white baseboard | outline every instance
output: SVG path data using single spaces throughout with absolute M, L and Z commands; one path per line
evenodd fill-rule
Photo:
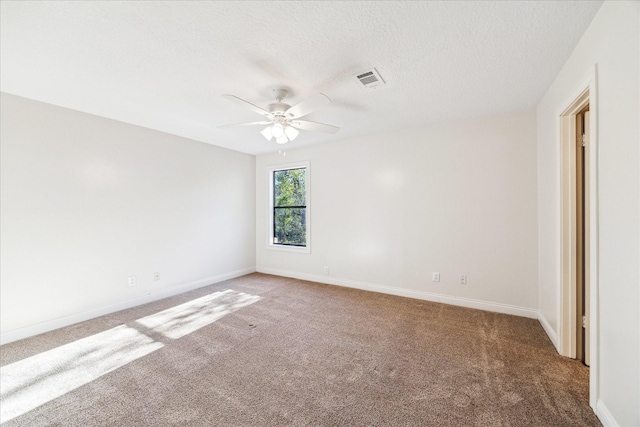
M 256 271 L 262 273 L 294 278 L 298 279 L 346 287 L 388 294 L 424 300 L 458 306 L 515 315 L 534 319 L 538 319 L 538 310 L 529 308 L 478 300 L 433 293 L 410 289 L 393 287 L 325 276 L 302 273 L 257 266 Z
M 0 333 L 0 345 L 12 342 L 57 329 L 105 315 L 144 304 L 176 295 L 195 289 L 255 272 L 255 266 L 243 269 L 229 272 L 189 282 L 148 294 L 144 296 L 97 308 L 53 319 Z
M 599 419 L 602 423 L 604 427 L 619 427 L 619 425 L 614 418 L 606 406 L 602 401 L 603 400 L 598 400 L 596 407 L 596 414 Z
M 553 329 L 548 321 L 540 311 L 538 313 L 538 320 L 554 346 L 559 354 L 560 351 L 557 333 Z

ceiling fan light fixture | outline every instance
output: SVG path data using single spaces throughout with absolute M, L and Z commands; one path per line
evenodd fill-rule
M 273 137 L 278 138 L 279 138 L 285 135 L 285 131 L 283 125 L 280 123 L 274 123 L 271 129 L 272 135 Z
M 269 142 L 272 139 L 273 135 L 272 130 L 272 126 L 269 126 L 262 130 L 261 133 Z
M 285 134 L 288 138 L 291 142 L 292 141 L 298 136 L 299 132 L 299 131 L 291 126 L 287 126 L 285 129 Z
M 289 141 L 286 135 L 282 135 L 281 137 L 277 137 L 276 140 L 277 143 L 280 144 L 285 144 Z

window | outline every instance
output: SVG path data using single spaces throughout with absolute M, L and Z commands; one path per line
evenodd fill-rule
M 269 223 L 268 248 L 296 252 L 310 253 L 309 230 L 309 162 L 305 162 L 276 167 L 268 168 L 268 177 L 270 185 Z

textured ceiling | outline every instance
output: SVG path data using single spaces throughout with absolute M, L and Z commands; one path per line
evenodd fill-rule
M 272 101 L 272 88 L 285 87 L 292 93 L 286 101 L 291 105 L 319 92 L 327 95 L 334 102 L 304 118 L 341 127 L 336 135 L 304 132 L 286 149 L 441 122 L 534 108 L 563 65 L 600 6 L 600 1 L 550 1 L 375 2 L 161 1 L 70 1 L 1 1 L 1 91 L 126 122 L 257 155 L 281 148 L 260 136 L 261 127 L 220 129 L 216 126 L 262 119 L 258 115 L 220 96 L 230 93 L 265 108 Z M 388 84 L 374 89 L 365 89 L 353 75 L 375 66 Z

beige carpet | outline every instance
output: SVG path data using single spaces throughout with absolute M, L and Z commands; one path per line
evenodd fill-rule
M 5 426 L 293 426 L 601 426 L 588 404 L 588 369 L 578 362 L 559 356 L 536 320 L 259 274 L 253 274 L 103 317 L 0 347 L 0 365 L 5 366 L 57 348 L 124 325 L 136 335 L 144 334 L 153 347 L 101 376 L 3 424 Z M 251 299 L 251 305 L 240 305 L 215 317 L 213 323 L 201 322 L 194 331 L 175 339 L 135 322 L 211 294 L 228 290 Z M 194 315 L 193 311 L 179 320 L 188 326 Z M 24 388 L 25 393 L 43 378 L 29 378 L 31 385 Z

